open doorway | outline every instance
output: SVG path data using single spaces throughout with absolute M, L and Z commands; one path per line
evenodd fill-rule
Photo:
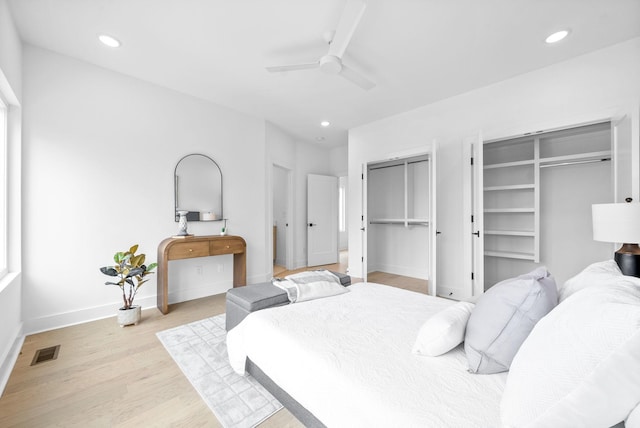
M 272 192 L 273 202 L 272 206 L 273 212 L 273 247 L 272 251 L 273 255 L 272 259 L 273 265 L 273 277 L 291 268 L 292 240 L 290 236 L 291 210 L 292 205 L 291 184 L 291 170 L 274 164 L 272 174 Z

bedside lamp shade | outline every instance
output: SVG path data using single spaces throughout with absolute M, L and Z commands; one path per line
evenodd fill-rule
M 640 277 L 640 247 L 636 244 L 640 243 L 640 203 L 626 203 L 598 204 L 592 205 L 593 233 L 593 239 L 597 241 L 612 242 L 623 243 L 622 247 L 615 253 L 615 259 L 619 266 L 623 274 Z

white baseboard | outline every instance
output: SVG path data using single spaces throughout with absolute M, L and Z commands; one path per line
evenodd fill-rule
M 107 304 L 73 311 L 45 316 L 24 321 L 25 335 L 28 335 L 84 323 L 110 317 L 115 317 L 118 304 L 113 302 Z M 140 305 L 143 309 L 156 306 L 156 296 L 148 297 L 137 297 L 135 301 L 135 305 Z
M 0 397 L 3 393 L 21 350 L 24 342 L 25 336 L 23 333 L 23 326 L 21 323 L 16 332 L 15 338 L 12 345 L 0 363 Z
M 51 330 L 116 316 L 116 311 L 118 307 L 118 303 L 111 302 L 107 304 L 63 313 L 55 314 L 35 319 L 25 320 L 23 328 L 25 335 L 33 334 Z M 231 283 L 225 281 L 212 284 L 202 285 L 194 287 L 183 287 L 182 289 L 174 291 L 169 290 L 168 300 L 170 304 L 185 301 L 226 293 L 227 290 L 233 287 Z M 144 309 L 157 308 L 157 294 L 149 296 L 136 296 L 135 305 L 139 305 Z M 255 284 L 271 280 L 271 272 L 260 275 L 255 275 L 247 278 L 247 284 Z

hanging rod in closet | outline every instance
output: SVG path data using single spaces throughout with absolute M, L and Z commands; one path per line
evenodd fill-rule
M 369 167 L 369 171 L 370 171 L 387 168 L 400 166 L 404 166 L 405 162 L 401 162 L 403 163 L 395 163 L 391 165 L 375 166 L 371 166 Z M 408 164 L 414 164 L 424 162 L 428 162 L 428 159 L 420 159 L 422 160 L 417 160 L 406 162 Z
M 611 160 L 610 156 L 609 158 L 595 159 L 588 160 L 574 161 L 563 162 L 559 163 L 551 164 L 540 165 L 540 168 L 556 167 L 560 166 L 564 166 L 580 164 L 584 164 L 602 162 Z

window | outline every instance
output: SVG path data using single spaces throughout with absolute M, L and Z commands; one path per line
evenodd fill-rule
M 6 275 L 7 271 L 7 188 L 7 134 L 8 112 L 7 105 L 0 96 L 0 278 Z

